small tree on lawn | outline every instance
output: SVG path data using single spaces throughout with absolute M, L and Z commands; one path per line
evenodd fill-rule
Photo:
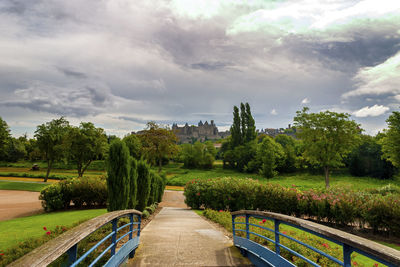
M 353 148 L 357 145 L 360 139 L 360 133 L 361 131 L 358 124 L 354 121 L 349 119 L 351 115 L 344 113 L 339 113 L 327 111 L 318 113 L 308 113 L 309 108 L 305 107 L 302 111 L 298 111 L 294 121 L 298 129 L 297 134 L 298 137 L 303 140 L 304 146 L 304 150 L 303 155 L 306 160 L 312 164 L 320 166 L 324 169 L 326 188 L 329 188 L 329 175 L 331 168 L 336 167 L 343 166 L 343 157 L 351 152 Z
M 66 139 L 69 129 L 69 123 L 63 116 L 59 119 L 55 119 L 51 121 L 41 125 L 37 126 L 37 130 L 35 132 L 35 136 L 37 140 L 37 144 L 40 150 L 44 156 L 47 162 L 47 170 L 44 182 L 47 182 L 48 177 L 54 161 L 62 159 L 66 156 L 65 147 L 65 143 Z
M 116 140 L 111 143 L 109 150 L 109 153 L 107 161 L 107 175 L 108 197 L 108 211 L 121 210 L 126 209 L 128 205 L 130 189 L 129 169 L 129 151 L 124 142 L 120 140 Z

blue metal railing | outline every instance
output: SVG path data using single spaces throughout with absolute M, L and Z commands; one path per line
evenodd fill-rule
M 56 260 L 66 252 L 68 256 L 68 265 L 73 267 L 83 263 L 86 258 L 92 253 L 101 253 L 90 263 L 84 263 L 88 266 L 93 266 L 100 261 L 105 254 L 110 253 L 110 257 L 104 266 L 118 266 L 128 258 L 133 258 L 136 250 L 139 245 L 139 241 L 141 228 L 141 212 L 134 210 L 121 210 L 104 214 L 81 224 L 61 235 L 53 239 L 14 262 L 9 266 L 46 266 Z M 94 245 L 80 257 L 77 255 L 79 242 L 89 236 L 96 231 L 111 222 L 111 232 Z M 129 222 L 119 227 L 118 222 L 121 217 L 129 217 Z M 117 251 L 117 245 L 124 239 L 129 239 L 120 247 Z M 107 240 L 112 242 L 106 243 Z
M 232 227 L 234 243 L 241 251 L 243 255 L 248 256 L 251 261 L 257 266 L 296 266 L 281 255 L 281 249 L 283 249 L 313 266 L 320 266 L 315 262 L 298 252 L 281 243 L 280 237 L 283 237 L 309 249 L 328 259 L 333 263 L 347 267 L 351 267 L 351 254 L 355 252 L 367 257 L 377 262 L 391 267 L 400 266 L 400 251 L 395 250 L 360 237 L 356 236 L 322 225 L 285 215 L 270 212 L 250 211 L 238 211 L 232 213 Z M 308 244 L 288 235 L 285 231 L 281 232 L 280 225 L 287 225 L 319 237 L 330 241 L 342 247 L 343 253 L 343 260 L 334 257 Z M 252 235 L 258 237 L 274 244 L 275 249 L 274 251 L 252 240 L 251 240 Z M 273 228 L 251 223 L 251 218 L 266 220 L 273 222 Z M 254 229 L 261 229 L 273 233 L 274 239 L 268 237 L 254 231 Z M 238 236 L 236 232 L 243 232 L 245 237 Z M 244 221 L 237 221 L 238 217 L 244 217 Z

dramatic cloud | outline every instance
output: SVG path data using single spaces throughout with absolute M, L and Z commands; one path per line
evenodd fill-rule
M 150 119 L 165 124 L 205 121 L 213 119 L 220 128 L 228 128 L 232 121 L 232 106 L 249 101 L 258 128 L 282 127 L 292 122 L 295 112 L 307 104 L 314 112 L 325 109 L 352 110 L 373 109 L 380 106 L 394 110 L 399 99 L 400 2 L 387 0 L 317 1 L 307 0 L 291 1 L 168 0 L 164 1 L 94 0 L 46 1 L 2 0 L 0 4 L 0 21 L 2 28 L 0 39 L 0 115 L 10 125 L 13 134 L 33 133 L 35 126 L 58 116 L 65 116 L 73 123 L 92 121 L 111 134 L 123 135 L 133 130 L 141 130 Z M 385 125 L 385 117 L 358 117 L 372 132 Z
M 389 108 L 382 105 L 375 105 L 371 107 L 369 107 L 367 106 L 360 109 L 352 113 L 357 117 L 374 117 L 382 115 L 389 110 Z

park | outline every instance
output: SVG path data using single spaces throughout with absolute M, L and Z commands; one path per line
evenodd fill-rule
M 233 108 L 233 121 L 228 138 L 180 144 L 173 130 L 150 121 L 144 130 L 121 138 L 106 135 L 104 130 L 89 122 L 74 126 L 62 117 L 37 126 L 34 139 L 11 137 L 6 121 L 1 120 L 3 139 L 0 172 L 0 265 L 20 266 L 97 265 L 117 266 L 123 263 L 132 266 L 177 265 L 212 265 L 335 266 L 395 266 L 400 263 L 400 209 L 400 178 L 396 168 L 399 164 L 398 143 L 392 141 L 399 137 L 399 113 L 394 111 L 387 121 L 388 129 L 376 136 L 363 135 L 360 125 L 351 120 L 348 114 L 331 112 L 310 113 L 307 107 L 295 114 L 293 131 L 273 137 L 257 132 L 248 102 Z

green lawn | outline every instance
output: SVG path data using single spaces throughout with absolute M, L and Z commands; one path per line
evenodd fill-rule
M 264 183 L 268 183 L 279 184 L 286 187 L 290 187 L 294 185 L 300 189 L 303 190 L 314 188 L 324 188 L 325 184 L 324 175 L 314 175 L 306 173 L 282 174 L 270 179 L 267 179 L 260 175 L 249 173 L 241 173 L 234 170 L 227 169 L 223 169 L 221 164 L 215 164 L 214 168 L 210 170 L 186 169 L 182 168 L 182 164 L 173 163 L 164 167 L 164 171 L 167 173 L 168 185 L 179 185 L 183 186 L 188 182 L 194 179 L 210 179 L 222 177 L 253 178 Z M 400 181 L 399 176 L 391 180 L 384 180 L 368 177 L 355 177 L 348 174 L 338 173 L 332 173 L 330 181 L 332 187 L 349 187 L 361 190 L 371 188 L 381 187 L 390 183 L 400 186 Z
M 0 190 L 15 190 L 34 191 L 39 192 L 45 187 L 49 185 L 50 184 L 44 183 L 30 182 L 10 181 L 0 181 Z M 0 178 L 1 180 L 1 176 Z
M 44 232 L 43 227 L 47 227 L 48 231 L 52 231 L 57 225 L 62 226 L 70 226 L 75 223 L 90 219 L 100 215 L 106 213 L 106 209 L 93 209 L 91 210 L 84 210 L 60 212 L 49 213 L 14 219 L 0 222 L 0 251 L 3 251 L 22 241 L 32 237 L 38 237 L 43 236 Z

